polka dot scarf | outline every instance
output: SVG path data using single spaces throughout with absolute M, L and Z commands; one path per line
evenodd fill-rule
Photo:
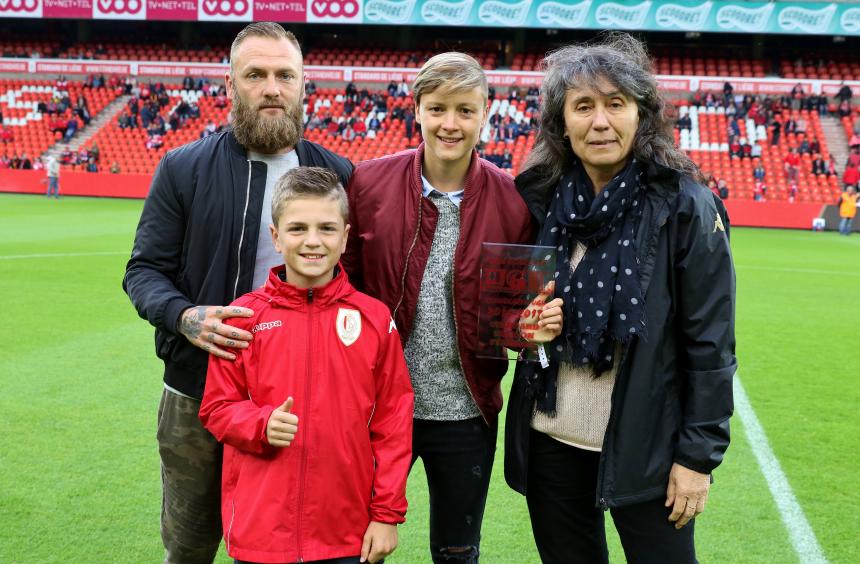
M 644 311 L 635 245 L 635 227 L 641 215 L 645 187 L 641 165 L 633 158 L 626 168 L 614 178 L 596 195 L 583 167 L 576 165 L 558 183 L 538 244 L 557 247 L 555 296 L 564 298 L 564 322 L 562 334 L 546 347 L 552 361 L 546 370 L 535 364 L 528 364 L 528 389 L 541 411 L 553 414 L 555 410 L 556 383 L 559 364 L 563 360 L 576 365 L 591 364 L 597 376 L 612 368 L 615 343 L 627 344 L 635 336 L 645 337 Z M 571 276 L 570 261 L 577 241 L 587 246 L 586 253 Z

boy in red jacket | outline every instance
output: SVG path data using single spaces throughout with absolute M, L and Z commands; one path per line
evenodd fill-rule
M 336 175 L 327 169 L 300 167 L 289 171 L 277 184 L 272 203 L 272 241 L 286 264 L 273 269 L 265 286 L 236 300 L 230 307 L 246 307 L 254 310 L 254 317 L 231 319 L 238 328 L 252 332 L 255 338 L 230 361 L 211 356 L 200 414 L 204 426 L 225 445 L 222 482 L 222 516 L 227 552 L 239 562 L 377 562 L 392 552 L 397 544 L 396 524 L 403 522 L 406 509 L 405 488 L 411 457 L 413 394 L 397 330 L 386 305 L 355 290 L 338 264 L 349 232 L 346 194 Z

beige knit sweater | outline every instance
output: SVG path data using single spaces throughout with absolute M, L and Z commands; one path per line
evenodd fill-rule
M 620 346 L 616 348 L 613 368 L 596 379 L 591 365 L 576 366 L 563 361 L 559 368 L 557 384 L 556 417 L 551 417 L 534 409 L 531 427 L 569 445 L 592 451 L 600 451 L 608 422 L 611 404 L 611 398 L 621 355 Z M 571 275 L 581 261 L 586 251 L 586 246 L 580 243 L 575 247 L 571 261 Z

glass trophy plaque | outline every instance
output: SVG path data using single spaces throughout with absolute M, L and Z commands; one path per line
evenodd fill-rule
M 535 299 L 554 277 L 556 262 L 556 250 L 552 247 L 488 243 L 482 243 L 479 304 L 478 347 L 477 357 L 507 359 L 507 349 L 523 351 L 522 359 L 538 361 L 538 346 L 524 339 L 522 335 L 538 329 L 534 321 L 535 314 L 530 307 Z

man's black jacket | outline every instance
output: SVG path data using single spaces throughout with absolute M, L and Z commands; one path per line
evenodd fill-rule
M 230 130 L 180 147 L 167 153 L 156 170 L 137 230 L 131 257 L 126 268 L 123 287 L 141 317 L 149 321 L 155 328 L 156 353 L 165 363 L 164 381 L 170 387 L 191 397 L 202 398 L 208 355 L 177 332 L 177 320 L 184 309 L 197 305 L 225 305 L 251 290 L 266 180 L 267 167 L 265 163 L 248 160 L 245 148 L 239 144 Z M 352 165 L 348 160 L 316 144 L 303 140 L 295 148 L 300 165 L 325 167 L 335 171 L 345 187 L 352 173 Z

